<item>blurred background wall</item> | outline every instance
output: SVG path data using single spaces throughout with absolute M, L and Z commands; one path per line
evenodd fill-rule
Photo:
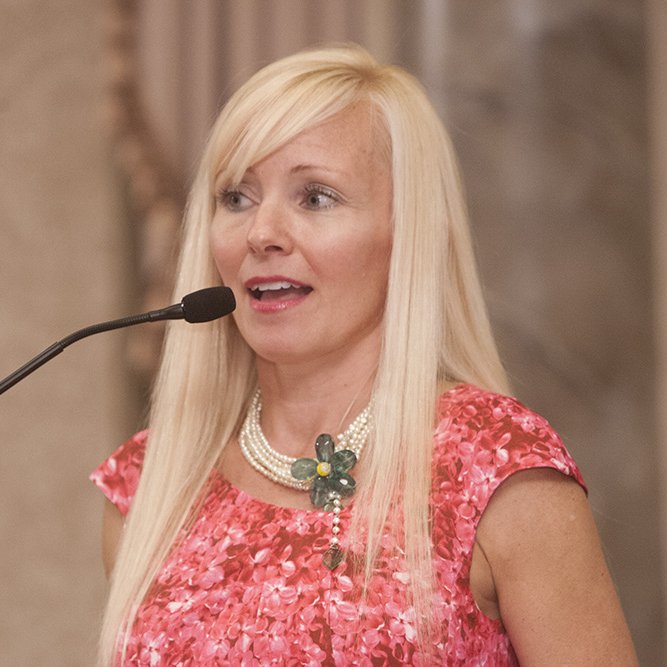
M 480 265 L 499 341 L 518 396 L 550 419 L 563 436 L 583 470 L 607 555 L 643 665 L 663 665 L 666 660 L 664 631 L 667 483 L 667 244 L 665 226 L 667 219 L 667 9 L 664 0 L 190 0 L 0 0 L 0 377 L 75 328 L 166 303 L 170 300 L 170 270 L 181 207 L 212 116 L 228 93 L 260 65 L 317 41 L 354 40 L 368 47 L 378 58 L 405 65 L 423 81 L 451 132 L 462 162 Z M 92 468 L 142 422 L 147 388 L 159 342 L 159 328 L 107 334 L 83 341 L 0 398 L 1 491 L 0 534 L 0 665 L 90 665 L 105 591 L 99 558 L 100 496 L 85 479 Z

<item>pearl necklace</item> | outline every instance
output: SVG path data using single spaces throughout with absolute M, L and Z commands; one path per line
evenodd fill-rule
M 310 489 L 310 482 L 306 480 L 297 480 L 292 475 L 291 468 L 296 459 L 292 457 L 282 454 L 271 447 L 260 426 L 261 404 L 261 394 L 259 388 L 253 397 L 251 404 L 239 434 L 239 442 L 242 453 L 249 464 L 258 472 L 272 481 L 287 487 L 304 491 Z M 372 401 L 356 418 L 343 433 L 339 434 L 336 439 L 336 451 L 347 449 L 352 450 L 358 459 L 369 433 L 372 405 Z

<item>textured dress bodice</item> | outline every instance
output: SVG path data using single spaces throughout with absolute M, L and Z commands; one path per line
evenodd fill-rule
M 584 484 L 574 462 L 548 423 L 514 399 L 461 384 L 440 397 L 435 433 L 431 499 L 433 568 L 437 579 L 432 604 L 439 631 L 433 653 L 428 661 L 418 651 L 414 611 L 407 601 L 408 572 L 400 545 L 387 533 L 366 597 L 361 598 L 362 573 L 357 558 L 349 557 L 331 572 L 321 563 L 331 535 L 331 515 L 322 511 L 280 507 L 251 497 L 214 472 L 197 517 L 169 555 L 138 612 L 123 665 L 202 667 L 217 665 L 513 665 L 517 662 L 501 622 L 487 618 L 476 606 L 470 588 L 469 574 L 477 524 L 495 489 L 512 474 L 528 468 L 553 468 Z M 142 431 L 123 445 L 90 476 L 122 513 L 128 513 L 140 476 L 148 434 Z M 351 506 L 341 512 L 342 535 L 347 535 Z

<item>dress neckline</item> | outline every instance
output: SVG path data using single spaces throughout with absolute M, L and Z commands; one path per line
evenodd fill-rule
M 302 508 L 276 504 L 256 497 L 232 483 L 217 466 L 212 472 L 212 478 L 211 491 L 213 491 L 216 484 L 226 487 L 227 491 L 231 493 L 245 504 L 252 504 L 277 513 L 283 513 L 294 517 L 299 516 L 318 517 L 324 519 L 329 517 L 330 513 L 320 509 L 312 508 Z M 436 415 L 438 420 L 442 418 L 444 405 L 448 403 L 456 393 L 470 387 L 468 383 L 459 383 L 442 392 L 438 398 Z M 342 509 L 341 514 L 346 515 L 350 513 L 355 501 L 353 496 Z
M 320 509 L 312 508 L 304 508 L 281 505 L 256 497 L 232 483 L 217 467 L 212 473 L 213 476 L 210 493 L 214 491 L 216 486 L 220 486 L 227 490 L 227 492 L 232 493 L 235 500 L 237 498 L 245 504 L 256 505 L 265 509 L 271 510 L 275 513 L 283 513 L 294 517 L 299 515 L 325 519 L 330 517 L 330 513 Z M 346 515 L 350 510 L 354 502 L 354 497 L 341 509 L 341 514 Z

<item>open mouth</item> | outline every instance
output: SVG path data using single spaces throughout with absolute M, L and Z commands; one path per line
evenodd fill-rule
M 286 281 L 276 281 L 257 284 L 248 289 L 253 299 L 260 301 L 287 301 L 304 296 L 311 292 L 312 288 L 306 285 L 299 285 Z

